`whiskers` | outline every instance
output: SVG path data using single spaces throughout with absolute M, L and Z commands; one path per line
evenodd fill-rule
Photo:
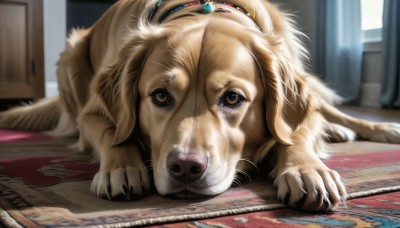
M 232 188 L 241 187 L 246 183 L 250 183 L 252 182 L 252 178 L 251 177 L 248 173 L 244 171 L 239 169 L 234 169 L 236 170 L 236 174 L 232 182 L 231 186 Z M 242 182 L 243 180 L 243 184 Z
M 253 182 L 253 177 L 255 177 L 254 179 L 255 179 L 259 176 L 259 172 L 258 168 L 254 162 L 253 163 L 250 159 L 244 158 L 240 158 L 242 159 L 235 160 L 228 163 L 233 163 L 237 164 L 242 161 L 242 162 L 246 162 L 246 164 L 250 164 L 250 168 L 247 169 L 250 171 L 246 171 L 244 170 L 239 168 L 235 168 L 236 174 L 232 182 L 231 187 L 240 187 L 247 183 L 251 183 Z
M 238 160 L 238 162 L 243 161 L 249 163 L 256 171 L 258 176 L 259 172 L 258 168 L 257 166 L 254 162 L 249 159 L 245 158 L 242 158 Z

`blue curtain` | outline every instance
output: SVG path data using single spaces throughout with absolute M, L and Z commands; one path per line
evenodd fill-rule
M 318 21 L 316 23 L 317 29 L 314 60 L 314 67 L 315 73 L 319 76 L 334 90 L 343 97 L 345 103 L 353 103 L 357 101 L 360 92 L 361 78 L 362 51 L 361 32 L 361 17 L 360 0 L 317 0 L 316 7 Z
M 400 1 L 396 0 L 384 0 L 383 25 L 383 66 L 382 85 L 380 99 L 381 104 L 383 107 L 394 108 L 400 108 Z

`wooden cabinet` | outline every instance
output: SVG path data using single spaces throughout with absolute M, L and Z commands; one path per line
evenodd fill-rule
M 22 99 L 39 98 L 44 96 L 44 58 L 43 35 L 43 0 L 0 0 L 0 99 Z

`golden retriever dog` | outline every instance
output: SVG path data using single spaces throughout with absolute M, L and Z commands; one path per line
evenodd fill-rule
M 332 107 L 340 98 L 304 69 L 303 62 L 307 55 L 299 39 L 300 34 L 289 15 L 280 11 L 277 6 L 264 0 L 226 0 L 222 1 L 184 0 L 119 0 L 89 29 L 72 31 L 58 64 L 59 96 L 0 113 L 0 128 L 39 131 L 55 136 L 65 137 L 79 134 L 78 146 L 80 150 L 91 150 L 101 164 L 92 182 L 91 191 L 103 199 L 132 200 L 148 192 L 153 187 L 162 195 L 185 198 L 216 196 L 230 188 L 240 175 L 246 176 L 253 170 L 265 170 L 277 189 L 277 197 L 289 206 L 309 211 L 330 211 L 346 198 L 346 189 L 338 173 L 328 168 L 319 157 L 324 151 L 325 140 L 352 141 L 359 137 L 377 142 L 400 143 L 400 125 L 393 123 L 374 123 L 351 117 Z

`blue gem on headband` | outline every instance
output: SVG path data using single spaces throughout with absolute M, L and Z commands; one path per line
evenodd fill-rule
M 212 2 L 208 2 L 204 3 L 201 7 L 201 8 L 203 11 L 203 12 L 207 14 L 215 11 L 215 7 Z

